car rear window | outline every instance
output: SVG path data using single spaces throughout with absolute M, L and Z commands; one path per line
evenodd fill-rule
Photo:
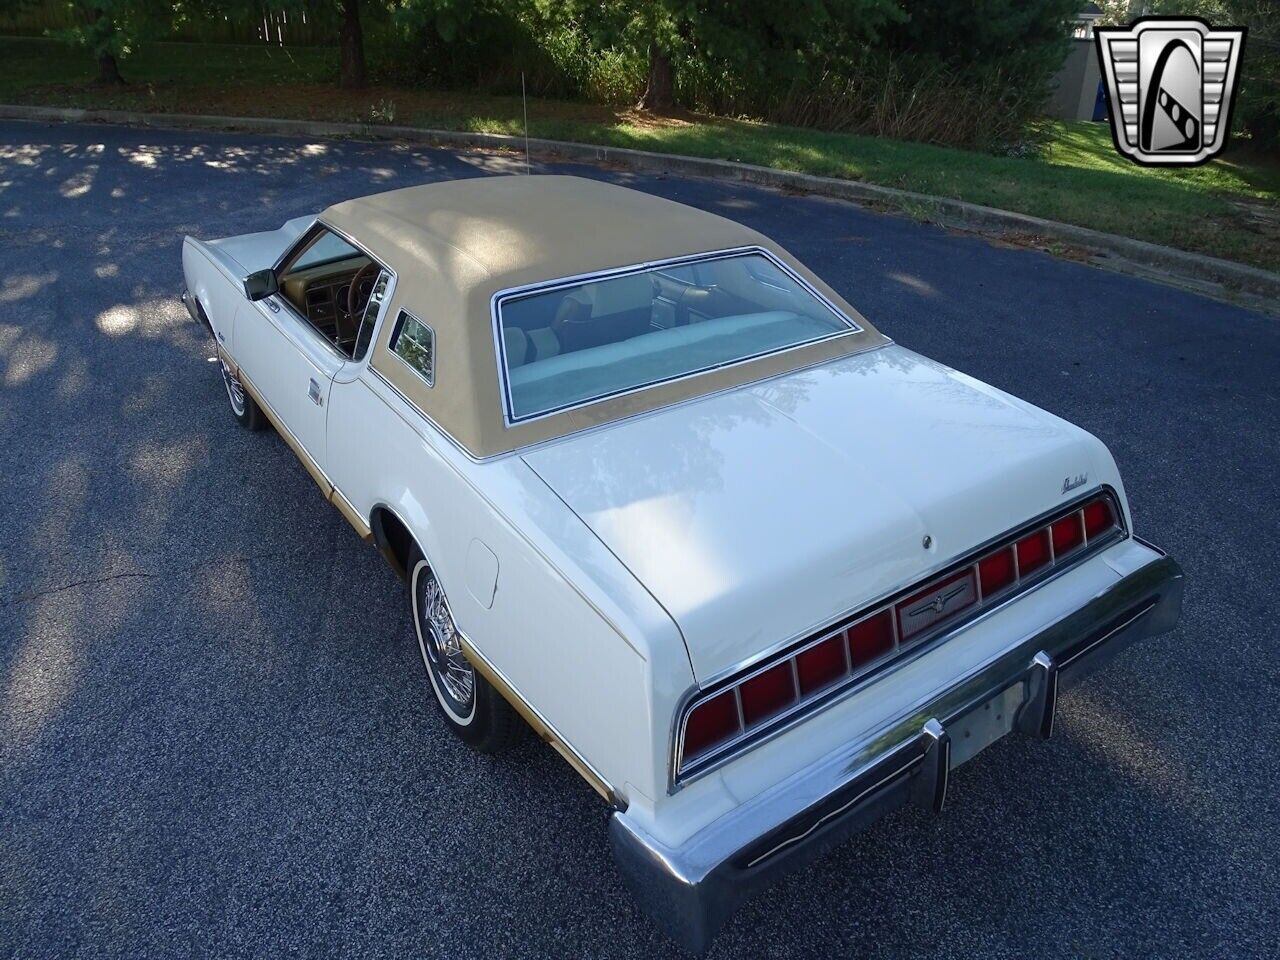
M 593 280 L 559 282 L 499 296 L 497 310 L 498 342 L 508 419 L 517 422 L 861 329 L 775 259 L 762 251 L 747 251 L 635 268 Z

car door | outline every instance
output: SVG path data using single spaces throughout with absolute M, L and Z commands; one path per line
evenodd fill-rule
M 310 325 L 280 301 L 277 295 L 257 302 L 243 304 L 237 315 L 235 332 L 241 370 L 276 419 L 321 470 L 327 458 L 325 438 L 326 404 L 333 379 L 345 362 L 345 358 L 318 339 Z
M 278 292 L 257 301 L 243 303 L 237 315 L 235 332 L 237 361 L 250 383 L 312 465 L 324 472 L 328 457 L 326 438 L 327 407 L 333 380 L 350 358 L 345 351 L 353 346 L 340 340 L 337 296 L 333 293 L 323 302 L 312 295 L 331 288 L 342 289 L 344 270 L 372 262 L 370 258 L 320 223 L 303 235 L 277 266 Z M 307 278 L 335 270 L 339 273 L 334 285 L 321 279 L 314 287 L 307 286 Z
M 395 284 L 395 275 L 385 268 L 377 279 L 365 309 L 352 360 L 337 374 L 331 393 L 327 446 L 330 456 L 330 479 L 338 493 L 362 513 L 368 506 L 366 499 L 372 487 L 371 481 L 376 474 L 379 457 L 387 454 L 385 433 L 378 427 L 389 413 L 385 405 L 369 390 L 361 375 L 369 361 L 370 347 L 379 336 L 382 325 L 392 322 L 388 317 Z

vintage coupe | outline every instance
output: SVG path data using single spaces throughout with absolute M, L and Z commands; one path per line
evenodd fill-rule
M 1116 465 L 1101 441 L 1061 419 L 895 344 L 770 238 L 723 218 L 627 189 L 579 178 L 534 176 L 451 181 L 347 201 L 271 232 L 183 244 L 184 299 L 193 317 L 211 327 L 233 416 L 252 430 L 271 422 L 341 513 L 406 580 L 426 676 L 445 723 L 470 746 L 493 751 L 529 722 L 608 802 L 615 860 L 642 906 L 680 943 L 700 951 L 743 897 L 907 801 L 942 810 L 951 770 L 1005 734 L 1051 735 L 1059 692 L 1132 641 L 1172 629 L 1180 612 L 1182 574 L 1173 560 L 1136 536 Z

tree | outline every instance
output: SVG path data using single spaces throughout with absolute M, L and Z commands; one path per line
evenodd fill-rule
M 340 0 L 340 19 L 339 35 L 340 57 L 339 85 L 346 89 L 360 89 L 367 86 L 367 70 L 363 42 L 363 31 L 360 16 L 360 0 Z
M 124 83 L 118 61 L 130 54 L 145 31 L 165 21 L 169 8 L 156 0 L 68 0 L 67 6 L 75 18 L 75 25 L 62 30 L 51 31 L 51 35 L 64 39 L 76 46 L 87 48 L 94 57 L 97 65 L 96 83 L 105 84 L 117 84 Z
M 340 61 L 339 86 L 348 89 L 360 89 L 367 86 L 368 76 L 364 45 L 362 10 L 368 8 L 358 0 L 226 0 L 167 0 L 174 10 L 184 17 L 218 19 L 260 20 L 264 7 L 276 12 L 286 12 L 290 18 L 307 13 L 314 19 L 318 14 L 326 24 L 336 20 Z M 365 4 L 385 4 L 388 0 L 365 0 Z M 132 2 L 158 3 L 162 0 L 128 0 Z
M 885 24 L 900 16 L 895 0 L 745 0 L 577 0 L 576 16 L 600 46 L 623 46 L 648 58 L 646 85 L 637 107 L 644 110 L 666 110 L 675 104 L 683 71 L 695 69 L 708 76 L 731 78 L 733 83 L 767 97 L 771 85 L 775 91 L 801 75 L 826 52 L 846 43 L 862 44 L 874 39 Z

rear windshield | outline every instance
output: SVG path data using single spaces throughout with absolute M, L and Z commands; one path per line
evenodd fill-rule
M 509 418 L 513 423 L 687 375 L 701 372 L 860 329 L 764 252 L 744 252 L 643 268 L 594 281 L 556 285 L 553 289 L 501 298 L 498 306 L 499 344 Z

